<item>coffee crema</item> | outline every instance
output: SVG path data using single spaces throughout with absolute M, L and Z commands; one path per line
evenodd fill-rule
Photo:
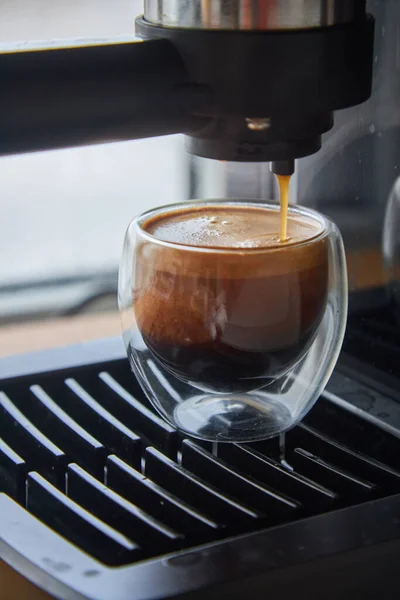
M 279 212 L 266 209 L 231 205 L 216 206 L 211 207 L 193 207 L 169 213 L 165 213 L 149 219 L 143 224 L 143 229 L 160 240 L 177 244 L 206 248 L 229 248 L 233 249 L 248 248 L 266 248 L 278 245 L 281 241 L 281 217 Z M 287 224 L 285 228 L 285 241 L 291 243 L 297 243 L 311 239 L 321 233 L 322 227 L 316 220 L 287 216 L 287 209 L 283 211 Z
M 163 213 L 150 218 L 140 226 L 148 235 L 139 239 L 135 259 L 133 290 L 133 308 L 138 329 L 150 351 L 169 372 L 201 389 L 225 392 L 255 390 L 284 374 L 300 360 L 312 342 L 325 310 L 328 286 L 328 250 L 322 224 L 311 217 L 289 215 L 287 224 L 288 240 L 281 245 L 279 235 L 279 212 L 267 208 L 225 203 L 220 205 L 196 205 Z

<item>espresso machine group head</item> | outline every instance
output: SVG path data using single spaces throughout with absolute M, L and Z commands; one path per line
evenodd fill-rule
M 334 111 L 359 104 L 371 95 L 374 20 L 366 13 L 365 0 L 207 0 L 145 0 L 144 15 L 136 20 L 136 34 L 145 41 L 1 53 L 0 58 L 0 154 L 6 154 L 155 136 L 181 132 L 186 134 L 188 151 L 198 156 L 227 161 L 271 161 L 273 171 L 279 174 L 291 174 L 295 159 L 312 154 L 321 147 L 321 135 L 332 127 Z

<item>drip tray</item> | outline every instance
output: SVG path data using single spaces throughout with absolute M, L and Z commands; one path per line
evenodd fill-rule
M 325 393 L 301 425 L 287 433 L 285 459 L 290 468 L 281 462 L 283 448 L 277 439 L 250 445 L 214 445 L 186 439 L 153 412 L 123 358 L 94 363 L 89 351 L 86 362 L 67 367 L 72 352 L 67 350 L 65 367 L 7 378 L 0 382 L 0 557 L 58 598 L 89 598 L 95 600 L 141 600 L 176 597 L 239 598 L 261 598 L 277 598 L 291 590 L 299 598 L 319 597 L 366 598 L 376 589 L 396 590 L 397 557 L 400 547 L 400 440 L 395 430 L 391 431 L 338 396 L 340 373 L 335 375 L 335 394 Z M 342 577 L 333 575 L 338 568 Z

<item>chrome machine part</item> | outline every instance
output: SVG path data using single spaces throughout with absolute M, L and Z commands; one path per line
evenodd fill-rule
M 271 2 L 263 0 L 144 0 L 144 17 L 148 21 L 159 26 L 200 29 L 242 30 L 263 30 L 302 29 L 332 26 L 351 22 L 358 18 L 365 10 L 365 0 L 275 0 Z

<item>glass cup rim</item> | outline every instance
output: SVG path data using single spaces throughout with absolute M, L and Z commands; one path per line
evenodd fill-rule
M 215 199 L 197 200 L 196 199 L 177 203 L 158 206 L 143 212 L 135 217 L 130 224 L 129 229 L 133 227 L 140 232 L 140 236 L 147 241 L 160 246 L 178 250 L 218 254 L 252 254 L 282 251 L 289 248 L 293 249 L 313 244 L 329 236 L 334 225 L 332 221 L 324 215 L 313 209 L 299 205 L 288 205 L 288 215 L 300 215 L 305 216 L 321 224 L 322 228 L 320 232 L 304 240 L 281 244 L 280 242 L 266 247 L 247 248 L 239 247 L 230 247 L 198 246 L 161 240 L 141 227 L 147 220 L 160 214 L 175 212 L 195 206 L 215 206 L 219 205 L 230 206 L 239 205 L 269 209 L 277 212 L 281 209 L 279 204 L 251 199 L 242 199 L 219 198 Z

